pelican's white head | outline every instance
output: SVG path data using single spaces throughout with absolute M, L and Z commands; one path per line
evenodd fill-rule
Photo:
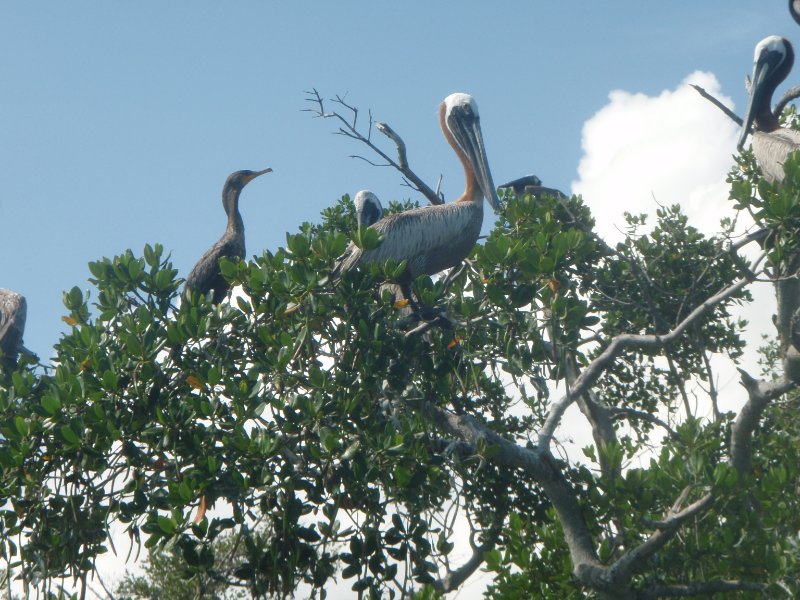
M 377 196 L 369 190 L 361 190 L 356 193 L 353 200 L 355 206 L 357 218 L 360 226 L 365 227 L 369 226 L 381 219 L 383 215 L 382 206 Z
M 481 194 L 496 211 L 499 207 L 499 201 L 489 168 L 483 141 L 477 104 L 471 95 L 464 93 L 453 93 L 445 98 L 440 109 L 441 124 L 446 137 L 462 159 L 468 179 L 468 189 Z M 465 200 L 481 200 L 480 195 L 461 198 Z M 471 187 L 477 182 L 477 188 Z

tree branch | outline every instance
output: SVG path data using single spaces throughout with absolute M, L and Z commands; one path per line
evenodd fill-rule
M 701 86 L 694 84 L 690 84 L 701 96 L 709 101 L 740 126 L 743 126 L 743 120 L 732 111 L 721 103 L 720 101 L 706 91 Z
M 539 437 L 539 448 L 549 448 L 553 435 L 565 411 L 576 397 L 582 395 L 591 387 L 622 352 L 629 349 L 645 350 L 661 348 L 681 337 L 684 331 L 717 305 L 737 293 L 749 283 L 749 279 L 740 279 L 696 307 L 691 313 L 672 330 L 662 335 L 621 334 L 613 338 L 606 348 L 584 369 L 569 392 L 552 406 Z
M 731 430 L 731 464 L 741 476 L 749 472 L 751 467 L 752 447 L 752 434 L 760 419 L 762 413 L 770 401 L 795 388 L 797 384 L 785 377 L 773 382 L 767 382 L 753 378 L 740 368 L 741 383 L 748 393 L 749 398 L 735 420 Z
M 800 86 L 795 86 L 785 91 L 783 95 L 779 101 L 774 107 L 773 112 L 776 116 L 780 116 L 787 105 L 793 100 L 797 99 L 800 95 Z
M 480 441 L 497 449 L 488 460 L 507 468 L 520 468 L 533 477 L 540 485 L 557 512 L 571 556 L 574 575 L 588 584 L 602 580 L 605 572 L 595 552 L 591 536 L 578 503 L 576 491 L 570 486 L 548 449 L 538 449 L 524 448 L 513 442 L 504 438 L 480 423 L 471 415 L 456 415 L 429 403 L 422 403 L 421 410 L 443 430 L 453 436 L 479 448 Z
M 709 508 L 715 499 L 712 493 L 708 493 L 684 509 L 678 512 L 674 512 L 686 496 L 683 492 L 670 511 L 671 515 L 658 524 L 658 530 L 652 534 L 646 541 L 626 553 L 615 562 L 609 569 L 610 580 L 616 584 L 627 584 L 634 572 L 642 568 L 643 564 L 677 534 L 679 528 L 683 523 Z
M 376 129 L 391 139 L 396 144 L 398 155 L 398 169 L 411 184 L 412 188 L 416 189 L 426 196 L 431 204 L 444 204 L 444 198 L 437 192 L 435 192 L 420 179 L 410 168 L 408 164 L 406 152 L 406 145 L 402 139 L 387 123 L 377 122 L 375 125 Z
M 444 576 L 436 581 L 432 584 L 435 590 L 441 594 L 445 594 L 455 590 L 459 587 L 483 564 L 486 553 L 491 551 L 495 546 L 499 538 L 499 529 L 490 532 L 489 539 L 479 546 L 473 548 L 473 555 L 460 567 L 450 571 Z
M 408 165 L 405 143 L 393 129 L 384 123 L 375 123 L 370 113 L 368 129 L 366 136 L 357 130 L 357 121 L 358 109 L 346 103 L 344 99 L 338 95 L 331 101 L 345 107 L 353 113 L 352 122 L 346 119 L 338 111 L 327 112 L 324 107 L 324 103 L 318 91 L 314 88 L 306 93 L 309 97 L 305 99 L 318 107 L 304 110 L 322 118 L 333 118 L 338 120 L 341 125 L 336 133 L 358 140 L 365 144 L 374 152 L 387 162 L 382 165 L 371 161 L 361 156 L 350 156 L 354 158 L 360 158 L 374 166 L 391 166 L 400 172 L 411 187 L 425 196 L 431 204 L 444 204 L 444 199 L 438 195 L 413 172 Z M 373 125 L 382 133 L 394 141 L 398 151 L 398 162 L 392 159 L 371 141 L 371 130 Z

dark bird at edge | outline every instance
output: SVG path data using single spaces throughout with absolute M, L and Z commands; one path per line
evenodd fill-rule
M 224 257 L 230 259 L 243 259 L 245 255 L 245 245 L 244 224 L 238 207 L 239 197 L 242 190 L 249 182 L 261 175 L 271 172 L 271 167 L 261 171 L 242 170 L 232 173 L 225 182 L 222 193 L 223 206 L 227 216 L 227 226 L 223 235 L 200 259 L 195 265 L 187 277 L 184 289 L 184 294 L 189 290 L 199 293 L 206 294 L 213 289 L 212 302 L 216 305 L 223 300 L 229 291 L 229 286 L 221 272 L 219 264 L 220 258 Z
M 546 194 L 562 199 L 568 198 L 564 193 L 556 189 L 543 186 L 541 180 L 537 175 L 527 175 L 506 183 L 499 186 L 501 188 L 511 188 L 514 193 L 518 198 L 522 198 L 526 194 L 530 194 L 536 198 Z

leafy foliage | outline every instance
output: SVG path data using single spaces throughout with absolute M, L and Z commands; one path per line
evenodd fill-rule
M 169 558 L 170 570 L 194 581 L 223 581 L 256 597 L 289 595 L 300 587 L 322 598 L 334 577 L 367 596 L 434 595 L 453 560 L 456 522 L 470 523 L 474 546 L 484 545 L 486 566 L 498 575 L 489 597 L 579 598 L 587 588 L 575 579 L 573 557 L 558 513 L 534 470 L 508 468 L 501 459 L 501 437 L 530 453 L 554 406 L 549 392 L 602 353 L 617 334 L 664 334 L 743 273 L 726 247 L 727 234 L 709 239 L 691 227 L 676 207 L 660 210 L 655 228 L 641 234 L 642 220 L 631 216 L 627 241 L 611 249 L 592 232 L 592 217 L 580 199 L 510 197 L 492 232 L 464 266 L 443 278 L 418 277 L 412 286 L 421 303 L 445 309 L 451 320 L 414 332 L 378 284 L 401 275 L 404 264 L 369 265 L 331 282 L 328 274 L 350 237 L 362 244 L 380 244 L 372 230 L 357 230 L 349 198 L 324 211 L 321 224 L 303 224 L 284 246 L 248 262 L 222 262 L 222 273 L 243 291 L 218 307 L 196 294 L 178 303 L 180 280 L 160 244 L 90 264 L 92 293 L 75 287 L 63 296 L 72 330 L 57 343 L 54 366 L 41 373 L 23 365 L 0 376 L 0 551 L 29 583 L 86 573 L 109 547 L 111 523 L 123 523 L 130 541 Z M 687 523 L 685 534 L 664 547 L 630 583 L 637 590 L 674 582 L 742 578 L 797 592 L 797 493 L 798 472 L 786 459 L 796 455 L 797 431 L 781 424 L 789 405 L 777 405 L 760 429 L 754 476 L 742 482 L 726 463 L 732 414 L 700 419 L 688 412 L 638 467 L 626 461 L 642 458 L 660 418 L 687 408 L 685 383 L 692 378 L 713 382 L 708 357 L 717 352 L 736 360 L 744 347 L 730 306 L 749 298 L 745 290 L 718 302 L 662 352 L 627 351 L 609 366 L 594 388 L 613 417 L 619 440 L 585 448 L 589 463 L 544 457 L 573 495 L 603 565 L 646 540 L 682 494 L 690 503 L 711 489 L 717 496 L 714 509 Z M 474 443 L 443 426 L 442 414 L 472 420 L 493 433 Z M 130 580 L 129 594 L 148 595 L 143 583 Z M 231 540 L 236 540 L 235 568 L 229 558 Z

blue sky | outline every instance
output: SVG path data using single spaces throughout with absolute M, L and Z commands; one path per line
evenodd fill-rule
M 334 126 L 304 113 L 304 91 L 316 86 L 325 96 L 346 93 L 349 101 L 391 125 L 406 139 L 412 168 L 433 186 L 442 173 L 444 193 L 451 200 L 463 190 L 463 172 L 438 130 L 436 107 L 449 92 L 467 91 L 478 100 L 490 164 L 496 184 L 533 171 L 548 185 L 569 189 L 584 155 L 582 133 L 585 123 L 607 105 L 613 89 L 654 97 L 679 85 L 693 71 L 711 72 L 741 113 L 745 100 L 742 78 L 750 71 L 754 44 L 769 33 L 799 39 L 800 29 L 789 17 L 784 0 L 674 0 L 668 3 L 621 0 L 613 2 L 330 2 L 146 2 L 128 3 L 2 2 L 0 12 L 0 285 L 23 293 L 29 302 L 26 344 L 46 360 L 63 328 L 61 292 L 76 284 L 88 290 L 86 262 L 159 241 L 166 246 L 183 276 L 225 228 L 219 193 L 226 176 L 234 170 L 272 167 L 275 171 L 249 185 L 241 197 L 249 256 L 279 246 L 301 221 L 312 219 L 343 194 L 369 187 L 384 201 L 415 196 L 391 170 L 371 167 L 347 156 L 367 150 L 331 132 Z M 614 198 L 599 198 L 612 214 L 617 212 Z M 651 174 L 641 168 L 636 176 L 646 181 Z M 666 165 L 652 163 L 653 177 Z

